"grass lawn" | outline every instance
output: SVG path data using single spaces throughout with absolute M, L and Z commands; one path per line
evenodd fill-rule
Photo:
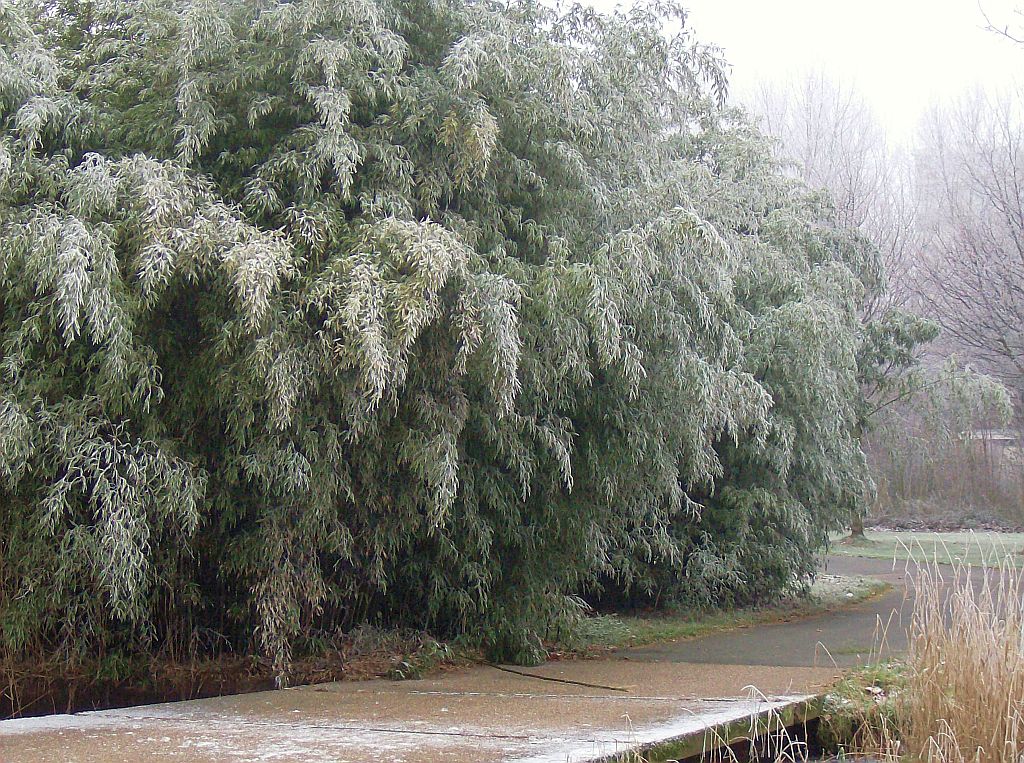
M 987 531 L 929 532 L 907 531 L 879 531 L 867 530 L 865 539 L 852 542 L 842 535 L 834 535 L 830 553 L 839 555 L 924 562 L 933 561 L 952 563 L 960 562 L 976 566 L 998 566 L 1007 556 L 1018 562 L 1024 552 L 1024 533 L 1008 533 Z
M 879 595 L 890 588 L 887 584 L 870 578 L 821 575 L 813 585 L 808 596 L 788 598 L 773 606 L 707 613 L 687 611 L 663 612 L 639 615 L 603 615 L 587 618 L 581 625 L 571 643 L 565 645 L 567 651 L 575 653 L 597 653 L 612 648 L 640 646 L 657 642 L 691 639 L 717 632 L 759 624 L 785 621 L 833 610 Z

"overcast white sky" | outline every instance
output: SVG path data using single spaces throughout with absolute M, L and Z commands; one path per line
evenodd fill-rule
M 690 10 L 690 24 L 701 40 L 722 46 L 732 66 L 733 91 L 740 97 L 763 80 L 786 81 L 806 71 L 820 70 L 857 89 L 871 105 L 895 142 L 907 139 L 913 132 L 920 116 L 934 100 L 954 97 L 978 83 L 1006 87 L 1024 70 L 1024 45 L 1018 46 L 983 29 L 985 21 L 977 0 L 696 0 L 682 0 Z M 1024 8 L 1024 0 L 980 0 L 992 21 L 1021 22 L 1012 12 L 1015 7 Z M 604 11 L 625 3 L 612 0 L 590 0 Z

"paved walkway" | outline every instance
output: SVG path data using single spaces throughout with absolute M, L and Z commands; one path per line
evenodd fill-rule
M 423 680 L 352 682 L 116 710 L 0 722 L 0 763 L 105 763 L 148 760 L 199 763 L 230 761 L 268 761 L 354 763 L 377 761 L 416 763 L 497 760 L 539 763 L 598 760 L 643 743 L 679 737 L 714 724 L 748 717 L 753 712 L 786 704 L 821 691 L 833 681 L 842 666 L 869 655 L 875 626 L 904 605 L 900 574 L 883 561 L 838 558 L 830 561 L 829 573 L 885 575 L 899 586 L 890 594 L 844 611 L 782 624 L 751 627 L 695 640 L 621 652 L 607 660 L 549 663 L 522 675 L 484 666 Z
M 865 576 L 884 580 L 893 586 L 887 594 L 821 616 L 797 619 L 789 622 L 744 628 L 690 641 L 674 642 L 618 652 L 616 656 L 621 659 L 644 661 L 741 665 L 769 664 L 779 666 L 849 667 L 875 661 L 905 650 L 907 643 L 906 625 L 909 621 L 913 603 L 905 564 L 875 559 L 832 556 L 827 559 L 826 573 L 848 576 Z

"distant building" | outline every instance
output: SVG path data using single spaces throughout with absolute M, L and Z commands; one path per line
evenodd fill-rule
M 1024 448 L 1022 448 L 1022 435 L 1020 431 L 1011 429 L 974 429 L 961 433 L 962 439 L 974 444 L 974 452 L 979 455 L 989 460 L 993 467 L 1006 467 L 1024 464 Z

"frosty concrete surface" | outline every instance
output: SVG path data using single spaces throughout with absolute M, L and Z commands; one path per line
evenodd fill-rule
M 699 639 L 619 652 L 610 659 L 549 664 L 527 671 L 543 678 L 521 676 L 484 666 L 420 681 L 343 683 L 102 712 L 0 722 L 0 763 L 104 763 L 171 760 L 181 763 L 230 763 L 234 761 L 448 763 L 515 760 L 519 763 L 575 763 L 597 759 L 650 742 L 671 739 L 708 725 L 720 724 L 825 688 L 839 672 L 833 665 L 862 661 L 871 650 L 879 623 L 892 623 L 887 639 L 896 652 L 905 647 L 904 625 L 899 618 L 907 609 L 904 574 L 883 560 L 830 560 L 830 571 L 877 576 L 894 584 L 894 593 L 837 612 L 793 622 L 747 628 Z M 753 691 L 772 701 L 748 699 Z
M 195 701 L 0 722 L 0 761 L 8 763 L 111 763 L 115 761 L 176 761 L 194 763 L 233 761 L 364 763 L 371 761 L 413 763 L 497 760 L 525 763 L 557 763 L 594 760 L 645 743 L 679 736 L 715 723 L 727 722 L 770 707 L 782 707 L 827 685 L 836 675 L 832 669 L 695 664 L 671 664 L 612 660 L 552 663 L 528 671 L 543 677 L 601 685 L 597 688 L 522 676 L 485 666 L 418 681 L 341 683 Z

